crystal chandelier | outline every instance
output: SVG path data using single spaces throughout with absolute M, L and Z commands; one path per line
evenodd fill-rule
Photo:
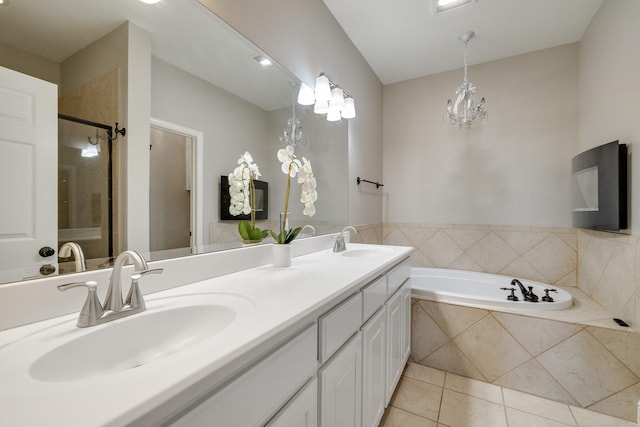
M 474 106 L 473 96 L 476 92 L 476 88 L 467 78 L 467 59 L 468 43 L 475 35 L 474 31 L 467 31 L 459 36 L 459 40 L 464 41 L 464 79 L 462 84 L 456 89 L 456 99 L 454 104 L 449 98 L 447 108 L 447 117 L 451 125 L 458 125 L 460 128 L 465 127 L 469 127 L 473 124 L 482 120 L 487 116 L 487 112 L 484 107 L 485 103 L 485 97 L 481 98 L 480 103 Z
M 296 116 L 295 107 L 295 98 L 292 101 L 292 116 L 287 121 L 286 126 L 283 131 L 283 135 L 279 137 L 280 141 L 286 146 L 290 145 L 295 147 L 298 146 L 306 145 L 307 141 L 302 132 L 302 127 L 299 120 Z M 292 83 L 292 88 L 296 87 Z

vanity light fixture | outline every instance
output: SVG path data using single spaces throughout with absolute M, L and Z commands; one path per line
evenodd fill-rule
M 474 31 L 467 31 L 459 36 L 459 40 L 464 41 L 464 79 L 462 84 L 456 89 L 456 99 L 454 104 L 450 98 L 447 104 L 447 110 L 446 115 L 451 125 L 456 125 L 461 128 L 464 127 L 468 128 L 473 124 L 482 121 L 487 115 L 485 108 L 485 98 L 482 97 L 479 104 L 475 105 L 473 97 L 476 91 L 476 87 L 472 83 L 468 81 L 467 74 L 467 47 L 468 43 L 475 35 Z
M 312 91 L 310 87 L 302 82 L 298 96 L 298 103 L 302 105 L 314 105 L 314 113 L 319 114 L 327 114 L 327 121 L 338 121 L 342 118 L 347 119 L 356 118 L 354 98 L 333 82 L 322 71 L 316 79 L 315 86 L 315 90 Z

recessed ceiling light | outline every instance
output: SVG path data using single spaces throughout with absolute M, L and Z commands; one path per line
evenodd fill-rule
M 160 2 L 160 0 L 138 0 L 141 2 L 147 4 L 155 4 Z
M 441 13 L 445 12 L 465 6 L 470 5 L 477 0 L 434 0 L 435 8 L 435 13 Z
M 265 68 L 267 68 L 273 66 L 273 62 L 268 58 L 265 57 L 261 55 L 257 55 L 252 58 L 255 60 L 262 66 Z
M 0 0 L 0 6 L 7 6 L 9 4 L 9 0 Z

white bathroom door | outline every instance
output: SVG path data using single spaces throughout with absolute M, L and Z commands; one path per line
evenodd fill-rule
M 57 191 L 57 85 L 5 68 L 0 66 L 0 283 L 32 276 L 39 276 L 41 269 L 51 271 L 51 267 L 57 269 Z

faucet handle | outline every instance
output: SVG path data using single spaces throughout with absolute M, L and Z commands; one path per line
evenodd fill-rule
M 133 308 L 140 309 L 142 311 L 146 309 L 146 305 L 144 301 L 143 295 L 140 289 L 139 280 L 143 277 L 149 274 L 161 274 L 163 271 L 162 267 L 157 269 L 149 269 L 141 271 L 134 273 L 131 277 L 131 284 L 128 295 L 125 300 L 125 304 L 126 304 Z
M 87 327 L 96 325 L 98 320 L 103 316 L 104 311 L 97 295 L 97 282 L 93 281 L 88 281 L 86 282 L 75 282 L 59 285 L 57 287 L 60 291 L 64 291 L 79 287 L 86 287 L 88 291 L 87 297 L 80 313 L 77 323 L 77 327 Z
M 517 301 L 519 300 L 517 296 L 515 294 L 516 288 L 501 287 L 500 289 L 503 290 L 510 291 L 511 293 L 508 297 L 507 295 L 507 300 L 512 301 Z

